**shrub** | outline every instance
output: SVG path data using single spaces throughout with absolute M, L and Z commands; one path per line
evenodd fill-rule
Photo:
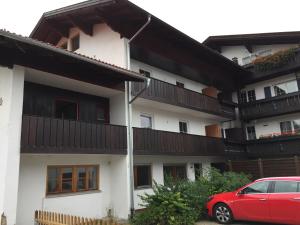
M 141 196 L 145 210 L 135 215 L 132 221 L 132 225 L 194 225 L 197 220 L 202 218 L 205 214 L 205 205 L 208 198 L 211 195 L 223 192 L 233 191 L 250 182 L 250 176 L 240 173 L 242 174 L 230 172 L 220 173 L 217 169 L 212 169 L 206 172 L 207 176 L 201 177 L 194 182 L 183 180 L 185 181 L 176 181 L 168 179 L 164 186 L 155 183 L 154 188 L 154 194 L 152 195 L 147 194 Z

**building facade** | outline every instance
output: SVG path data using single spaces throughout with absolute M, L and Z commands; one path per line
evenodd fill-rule
M 108 216 L 127 219 L 131 209 L 142 209 L 140 197 L 143 193 L 152 193 L 153 182 L 164 184 L 165 175 L 192 180 L 205 174 L 211 166 L 224 169 L 227 160 L 283 155 L 282 147 L 287 148 L 290 155 L 297 154 L 297 134 L 300 125 L 298 115 L 298 77 L 296 67 L 297 58 L 289 62 L 295 67 L 281 71 L 257 72 L 252 64 L 254 57 L 268 55 L 283 49 L 298 47 L 291 33 L 284 43 L 267 40 L 261 45 L 249 42 L 229 45 L 216 42 L 212 36 L 203 45 L 126 0 L 108 1 L 89 1 L 44 13 L 28 39 L 0 30 L 0 161 L 0 211 L 7 216 L 8 224 L 33 224 L 35 210 L 43 210 L 88 217 L 102 218 Z M 133 151 L 133 178 L 131 179 L 130 151 Z M 131 206 L 131 183 L 133 187 L 134 206 Z M 275 70 L 282 70 L 286 65 Z

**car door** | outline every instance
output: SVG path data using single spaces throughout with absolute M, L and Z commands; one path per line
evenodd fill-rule
M 260 181 L 249 185 L 238 193 L 237 194 L 236 199 L 233 204 L 234 209 L 234 213 L 235 219 L 239 220 L 260 221 L 265 222 L 270 221 L 269 206 L 268 207 L 269 190 L 271 182 L 269 181 Z
M 295 224 L 300 224 L 300 214 L 299 216 L 300 208 L 300 198 L 299 187 L 299 183 L 295 181 L 286 181 L 280 180 L 282 181 L 275 181 L 271 192 L 269 198 L 270 213 L 270 217 L 272 222 L 280 223 Z

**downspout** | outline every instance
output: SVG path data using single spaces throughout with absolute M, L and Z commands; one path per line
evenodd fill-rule
M 132 99 L 131 92 L 131 83 L 130 81 L 126 81 L 125 86 L 126 84 L 126 89 L 127 101 L 126 105 L 127 115 L 127 123 L 128 121 L 127 130 L 128 150 L 129 168 L 129 172 L 130 200 L 130 216 L 132 217 L 134 213 L 134 181 L 133 160 L 133 142 L 132 121 L 132 112 L 131 105 L 137 98 L 139 96 L 149 87 L 150 83 L 150 79 L 148 77 L 144 88 L 133 98 Z M 151 21 L 151 15 L 148 15 L 148 19 L 146 23 L 127 41 L 127 69 L 129 70 L 131 69 L 130 62 L 131 57 L 130 56 L 130 43 L 148 26 Z

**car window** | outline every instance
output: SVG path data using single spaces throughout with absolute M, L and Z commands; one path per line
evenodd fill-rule
M 242 190 L 242 193 L 245 194 L 252 194 L 263 193 L 267 193 L 268 191 L 269 183 L 271 182 L 267 181 L 261 181 L 263 182 L 258 182 L 251 185 Z
M 298 190 L 298 183 L 294 181 L 276 181 L 275 184 L 274 189 L 274 193 L 284 193 L 297 192 Z

